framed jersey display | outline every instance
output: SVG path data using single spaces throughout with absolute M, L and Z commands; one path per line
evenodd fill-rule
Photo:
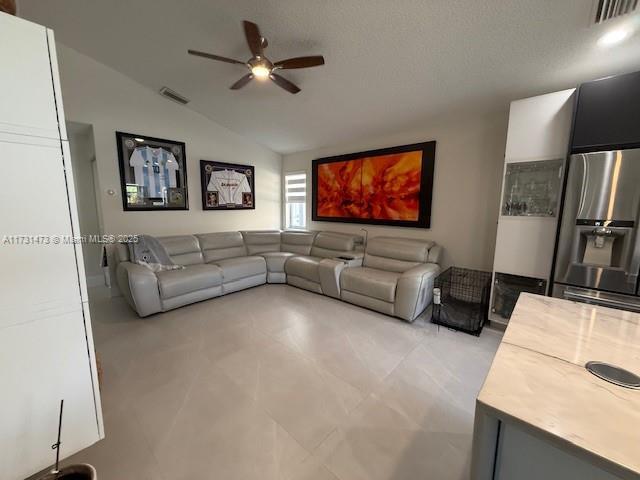
M 123 207 L 125 211 L 170 210 L 188 210 L 188 200 L 185 143 L 135 134 L 116 132 L 122 194 Z
M 253 166 L 233 164 L 204 160 L 200 160 L 200 167 L 202 194 L 202 202 L 203 210 L 232 210 L 255 209 L 255 171 Z

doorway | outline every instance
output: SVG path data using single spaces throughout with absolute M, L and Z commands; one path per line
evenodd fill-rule
M 67 131 L 69 140 L 77 207 L 80 226 L 80 235 L 85 236 L 102 235 L 104 231 L 98 201 L 98 195 L 99 189 L 98 184 L 93 125 L 75 122 L 67 122 Z M 82 244 L 83 257 L 87 284 L 88 287 L 105 286 L 105 276 L 101 265 L 102 255 L 102 245 L 92 242 Z

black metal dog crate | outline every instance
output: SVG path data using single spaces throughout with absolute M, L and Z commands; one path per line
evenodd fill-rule
M 439 304 L 437 295 L 435 295 L 432 313 L 432 322 L 437 324 L 476 335 L 480 334 L 487 318 L 491 283 L 491 273 L 487 272 L 456 267 L 450 267 L 439 275 L 435 280 L 434 287 L 440 289 Z

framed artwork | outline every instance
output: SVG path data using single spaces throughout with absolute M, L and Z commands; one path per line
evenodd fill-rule
M 200 160 L 200 168 L 203 210 L 238 210 L 255 209 L 255 171 L 253 166 L 247 165 L 232 164 L 206 160 Z
M 341 222 L 426 228 L 430 228 L 435 153 L 436 141 L 427 142 L 324 158 L 314 160 L 312 166 L 312 220 L 317 221 Z
M 175 210 L 188 210 L 188 199 L 185 143 L 181 142 L 121 132 L 116 132 L 123 206 L 124 211 Z

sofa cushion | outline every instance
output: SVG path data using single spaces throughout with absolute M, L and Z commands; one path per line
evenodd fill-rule
M 248 255 L 257 255 L 266 252 L 280 252 L 280 247 L 281 235 L 280 230 L 264 230 L 260 231 L 241 231 L 246 246 Z
M 376 298 L 388 302 L 394 302 L 399 273 L 363 267 L 354 267 L 343 270 L 340 280 L 342 289 L 363 295 Z
M 162 245 L 174 263 L 185 266 L 204 263 L 198 239 L 192 235 L 180 235 L 178 236 L 174 236 L 158 237 L 158 240 Z
M 355 246 L 362 243 L 362 237 L 357 235 L 348 234 L 333 232 L 321 232 L 315 237 L 311 251 L 311 256 L 330 258 L 335 257 L 354 250 Z
M 365 255 L 363 262 L 363 266 L 374 269 L 387 271 L 391 272 L 402 273 L 423 263 L 417 262 L 411 262 L 392 258 L 373 255 L 368 252 Z
M 200 234 L 196 235 L 200 243 L 204 258 L 204 262 L 209 263 L 224 259 L 240 257 L 246 255 L 246 249 L 241 232 L 218 232 L 216 233 Z
M 281 233 L 281 246 L 280 250 L 283 251 L 295 253 L 301 255 L 309 255 L 314 240 L 317 233 L 316 232 L 296 231 L 285 231 Z
M 201 264 L 187 266 L 185 269 L 162 271 L 157 273 L 158 285 L 161 298 L 164 299 L 170 298 L 200 290 L 221 285 L 223 278 L 221 269 L 215 265 Z
M 295 254 L 288 252 L 267 252 L 260 254 L 265 259 L 268 272 L 274 272 L 283 273 L 285 270 L 285 264 L 287 260 L 295 256 Z
M 318 266 L 322 258 L 309 256 L 299 256 L 288 259 L 285 264 L 285 270 L 288 275 L 293 275 L 320 284 L 320 279 Z
M 365 257 L 363 263 L 365 267 L 401 273 L 423 263 L 427 262 L 429 251 L 435 245 L 433 241 L 425 240 L 404 239 L 389 237 L 376 237 L 369 240 L 367 244 Z
M 266 274 L 266 263 L 264 258 L 260 256 L 247 256 L 245 257 L 240 257 L 218 260 L 214 263 L 222 270 L 223 282 L 225 283 L 238 280 L 256 275 Z
M 316 237 L 313 246 L 338 251 L 344 251 L 353 250 L 355 246 L 358 237 L 350 234 L 346 234 L 335 232 L 319 232 Z

